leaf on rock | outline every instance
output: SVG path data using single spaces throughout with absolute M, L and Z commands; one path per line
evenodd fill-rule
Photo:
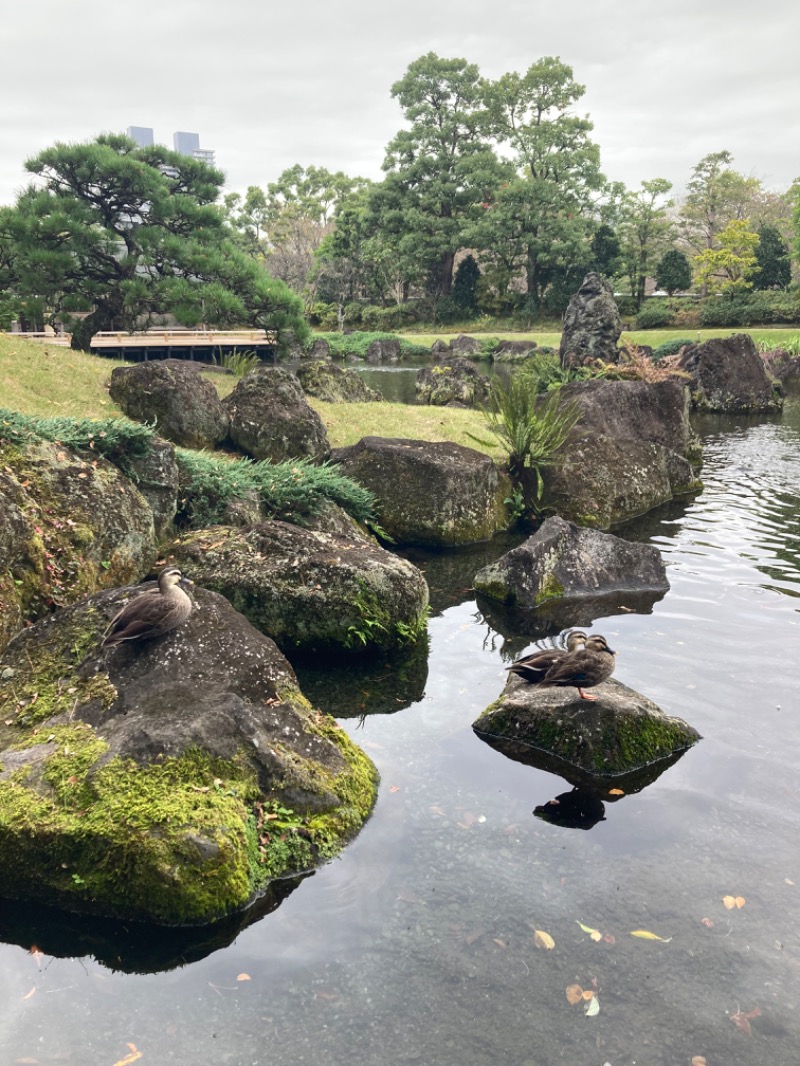
M 644 939 L 658 941 L 666 943 L 670 942 L 673 937 L 665 938 L 646 930 L 636 930 L 631 932 L 631 936 Z
M 534 937 L 534 943 L 536 947 L 547 950 L 551 950 L 555 947 L 555 943 L 552 937 L 546 932 L 536 929 Z
M 618 788 L 614 788 L 609 790 L 609 795 L 625 795 L 624 791 Z
M 739 909 L 743 907 L 746 901 L 744 897 L 738 896 L 725 895 L 722 899 L 722 901 L 726 909 L 730 910 L 735 908 Z
M 759 1008 L 755 1008 L 747 1012 L 738 1011 L 731 1016 L 731 1021 L 743 1032 L 747 1035 L 752 1035 L 752 1028 L 750 1024 L 751 1020 L 759 1016 L 761 1012 Z
M 582 1001 L 583 997 L 583 988 L 578 984 L 571 984 L 565 989 L 566 998 L 571 1005 L 574 1005 Z

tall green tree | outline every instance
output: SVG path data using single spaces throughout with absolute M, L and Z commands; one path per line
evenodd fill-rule
M 398 100 L 408 125 L 388 144 L 384 166 L 387 178 L 373 190 L 372 203 L 375 225 L 394 246 L 410 285 L 423 282 L 434 299 L 451 293 L 455 255 L 465 244 L 465 226 L 497 181 L 498 163 L 489 139 L 488 117 L 484 105 L 484 82 L 477 67 L 463 59 L 444 59 L 431 52 L 411 63 L 403 77 L 392 86 L 392 96 Z
M 754 288 L 759 290 L 784 289 L 791 283 L 791 265 L 788 246 L 775 227 L 763 224 L 758 229 L 759 242 L 755 250 L 757 266 L 753 279 Z
M 682 237 L 695 253 L 719 247 L 719 235 L 730 221 L 750 218 L 753 213 L 753 203 L 762 193 L 760 180 L 753 178 L 748 178 L 732 169 L 733 156 L 726 150 L 708 154 L 697 163 L 688 182 L 686 195 L 680 210 L 680 228 Z
M 529 303 L 538 306 L 550 281 L 551 271 L 589 260 L 588 247 L 595 226 L 593 220 L 595 201 L 605 181 L 601 172 L 598 146 L 589 138 L 593 127 L 588 117 L 576 114 L 573 109 L 585 92 L 585 87 L 574 80 L 572 68 L 556 57 L 544 57 L 532 65 L 525 74 L 508 73 L 486 87 L 487 103 L 496 137 L 512 152 L 518 177 L 500 186 L 487 214 L 486 226 L 481 227 L 482 247 L 489 248 L 499 238 L 520 249 Z
M 656 281 L 659 288 L 665 290 L 671 298 L 677 292 L 689 289 L 692 283 L 692 274 L 691 265 L 687 257 L 680 249 L 671 248 L 660 259 L 656 268 Z
M 750 229 L 748 220 L 732 219 L 718 235 L 719 248 L 705 249 L 696 256 L 694 262 L 697 282 L 710 293 L 734 295 L 753 288 L 753 279 L 758 267 L 756 252 L 759 240 L 758 234 Z
M 647 277 L 655 273 L 657 262 L 672 238 L 673 227 L 668 212 L 672 202 L 666 198 L 672 187 L 670 182 L 661 177 L 642 182 L 638 192 L 628 194 L 622 204 L 618 229 L 624 262 L 631 293 L 638 309 L 644 300 Z
M 23 191 L 13 207 L 0 210 L 0 243 L 12 250 L 13 288 L 20 296 L 41 298 L 53 316 L 81 308 L 89 314 L 73 323 L 73 346 L 86 349 L 94 332 L 111 329 L 128 330 L 145 328 L 158 317 L 170 313 L 187 326 L 206 321 L 223 326 L 248 324 L 306 334 L 301 305 L 284 286 L 232 245 L 217 200 L 223 180 L 222 173 L 208 165 L 158 146 L 141 148 L 124 136 L 104 135 L 86 144 L 57 144 L 25 163 L 28 170 L 40 180 Z

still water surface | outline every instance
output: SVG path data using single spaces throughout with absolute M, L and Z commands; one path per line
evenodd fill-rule
M 794 399 L 781 417 L 764 421 L 706 419 L 699 426 L 705 441 L 704 491 L 694 501 L 647 518 L 625 533 L 658 544 L 666 559 L 672 590 L 646 614 L 620 612 L 593 620 L 618 651 L 617 677 L 697 727 L 704 739 L 640 793 L 607 799 L 602 818 L 587 830 L 548 824 L 532 810 L 570 787 L 550 773 L 509 760 L 476 737 L 470 723 L 502 690 L 507 662 L 532 644 L 482 611 L 469 589 L 474 570 L 505 547 L 498 542 L 453 556 L 414 556 L 425 569 L 433 592 L 429 660 L 337 672 L 300 671 L 305 692 L 320 706 L 335 714 L 381 769 L 381 793 L 369 824 L 341 858 L 301 881 L 279 905 L 217 950 L 198 944 L 167 950 L 167 936 L 135 929 L 108 932 L 98 923 L 69 924 L 2 903 L 0 962 L 0 1062 L 112 1065 L 140 1051 L 142 1064 L 263 1066 L 409 1064 L 543 1066 L 681 1066 L 702 1055 L 710 1066 L 795 1066 L 800 1060 L 800 710 L 800 401 Z M 595 992 L 601 1011 L 590 1018 L 564 994 L 572 983 Z M 536 928 L 554 938 L 552 951 L 534 946 Z M 121 972 L 151 967 L 163 948 L 165 962 L 158 973 Z M 633 930 L 652 931 L 664 941 L 630 937 Z M 744 907 L 724 908 L 726 895 L 745 899 Z M 596 943 L 578 922 L 604 935 Z

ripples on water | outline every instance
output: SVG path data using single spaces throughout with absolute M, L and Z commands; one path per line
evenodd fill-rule
M 84 958 L 34 957 L 12 944 L 0 950 L 0 1042 L 7 1062 L 114 1064 L 138 1048 L 142 1064 L 440 1064 L 470 1066 L 495 1061 L 518 1066 L 679 1066 L 702 1054 L 710 1066 L 796 1066 L 800 1044 L 800 894 L 797 665 L 800 654 L 800 404 L 794 400 L 781 418 L 759 423 L 705 419 L 705 489 L 694 501 L 641 520 L 627 534 L 660 545 L 673 589 L 648 615 L 621 613 L 595 622 L 620 650 L 616 676 L 696 726 L 705 738 L 644 791 L 605 804 L 604 817 L 589 831 L 561 828 L 534 818 L 532 808 L 569 789 L 559 778 L 506 759 L 473 736 L 470 722 L 503 689 L 505 643 L 466 592 L 473 557 L 429 557 L 423 561 L 436 596 L 428 664 L 393 673 L 383 664 L 357 671 L 302 676 L 316 703 L 337 714 L 382 771 L 377 811 L 343 857 L 301 882 L 276 910 L 240 932 L 232 945 L 164 974 L 126 975 Z M 566 1001 L 565 987 L 574 982 L 598 990 L 600 1013 L 592 1019 Z M 534 947 L 533 929 L 548 931 L 556 943 L 552 952 Z M 672 938 L 668 943 L 631 938 L 637 928 Z M 745 907 L 727 911 L 721 901 L 726 894 L 745 897 Z M 614 938 L 594 943 L 578 921 Z M 19 938 L 26 947 L 37 934 L 35 917 Z M 383 713 L 358 719 L 374 705 Z

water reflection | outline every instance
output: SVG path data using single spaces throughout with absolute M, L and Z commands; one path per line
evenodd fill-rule
M 139 974 L 163 972 L 196 962 L 230 945 L 245 928 L 275 911 L 306 877 L 297 877 L 273 882 L 264 894 L 247 909 L 213 924 L 201 926 L 167 927 L 75 914 L 21 901 L 4 901 L 0 913 L 0 940 L 54 958 L 91 957 L 112 971 Z

